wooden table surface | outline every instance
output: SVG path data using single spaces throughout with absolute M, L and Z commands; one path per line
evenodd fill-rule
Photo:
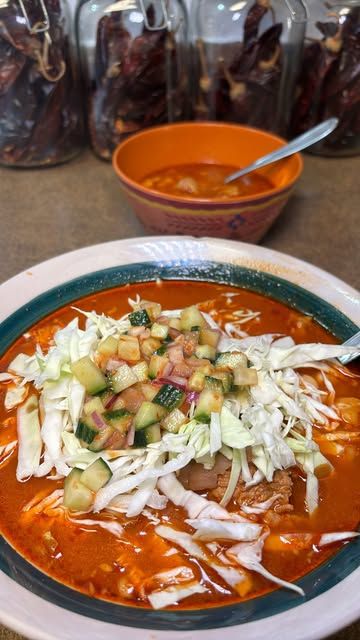
M 122 197 L 117 180 L 110 166 L 94 158 L 87 150 L 71 163 L 51 169 L 29 171 L 0 169 L 0 218 L 1 222 L 0 245 L 0 282 L 34 264 L 61 253 L 85 246 L 111 240 L 145 235 L 143 228 L 134 216 Z M 303 259 L 331 272 L 356 288 L 360 289 L 360 271 L 359 267 L 360 231 L 359 201 L 360 187 L 360 157 L 336 160 L 306 155 L 303 175 L 292 199 L 275 225 L 263 240 L 263 245 Z M 333 636 L 330 640 L 360 640 L 360 621 Z M 0 626 L 0 640 L 21 640 L 20 636 Z

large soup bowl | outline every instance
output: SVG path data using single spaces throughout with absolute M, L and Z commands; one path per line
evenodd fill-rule
M 125 195 L 137 216 L 149 232 L 230 238 L 256 243 L 261 239 L 280 214 L 291 194 L 295 184 L 301 173 L 303 164 L 300 155 L 296 154 L 284 160 L 258 171 L 273 182 L 273 188 L 258 194 L 227 199 L 195 199 L 190 196 L 167 195 L 141 185 L 142 180 L 151 173 L 176 165 L 209 163 L 239 167 L 244 167 L 258 158 L 283 146 L 286 142 L 275 135 L 249 127 L 215 122 L 197 123 L 193 122 L 167 125 L 145 130 L 129 138 L 117 147 L 113 156 L 113 166 Z
M 62 584 L 34 566 L 29 559 L 23 557 L 4 537 L 0 537 L 0 622 L 30 639 L 39 640 L 215 640 L 274 640 L 280 637 L 286 640 L 320 640 L 359 618 L 360 567 L 359 562 L 360 537 L 343 547 L 319 566 L 297 581 L 305 591 L 306 597 L 281 589 L 243 602 L 197 609 L 152 610 L 93 598 Z M 84 248 L 52 259 L 26 270 L 0 286 L 0 355 L 33 324 L 65 305 L 75 303 L 80 297 L 130 283 L 153 282 L 159 279 L 189 281 L 203 281 L 236 286 L 268 296 L 313 317 L 342 342 L 358 330 L 360 314 L 360 299 L 356 291 L 338 279 L 311 265 L 286 255 L 253 245 L 222 240 L 162 236 L 130 239 Z

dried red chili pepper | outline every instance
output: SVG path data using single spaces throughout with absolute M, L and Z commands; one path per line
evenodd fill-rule
M 199 86 L 199 95 L 194 116 L 203 120 L 206 116 L 221 120 L 250 124 L 261 128 L 272 129 L 276 127 L 280 84 L 283 67 L 283 54 L 281 42 L 282 23 L 273 24 L 259 36 L 260 24 L 265 15 L 270 12 L 274 19 L 274 13 L 269 0 L 256 0 L 247 13 L 244 25 L 243 43 L 223 46 L 224 56 L 220 56 L 218 66 L 211 76 L 208 71 L 204 43 L 198 41 L 197 45 L 201 72 Z
M 348 152 L 359 150 L 360 144 L 360 7 L 353 7 L 336 22 L 317 22 L 316 26 L 323 36 L 322 40 L 306 44 L 301 72 L 298 81 L 298 97 L 293 110 L 291 125 L 291 136 L 300 133 L 324 119 L 334 116 L 339 118 L 339 125 L 332 134 L 316 147 L 318 151 L 327 153 Z
M 244 25 L 244 29 L 243 44 L 245 49 L 249 49 L 252 45 L 256 43 L 258 37 L 259 27 L 261 21 L 268 11 L 273 9 L 272 8 L 269 0 L 257 0 L 250 8 L 247 14 Z
M 95 76 L 93 85 L 89 87 L 89 127 L 93 147 L 99 156 L 105 159 L 109 159 L 115 146 L 126 136 L 142 128 L 180 118 L 184 112 L 186 94 L 184 84 L 179 74 L 177 45 L 173 33 L 166 28 L 152 30 L 144 23 L 140 34 L 134 38 L 124 26 L 124 12 L 115 12 L 101 18 L 98 23 L 95 56 Z M 150 4 L 146 12 L 146 21 L 149 27 L 156 27 L 154 6 Z
M 23 16 L 19 14 L 20 9 L 16 0 L 8 0 L 6 7 L 0 7 L 0 162 L 9 165 L 30 166 L 57 163 L 69 158 L 81 146 L 81 133 L 80 110 L 77 100 L 70 60 L 69 43 L 63 28 L 63 14 L 59 0 L 44 0 L 49 19 L 50 28 L 40 33 L 31 32 Z M 41 13 L 37 2 L 27 3 L 27 14 L 30 22 L 33 26 L 40 21 Z

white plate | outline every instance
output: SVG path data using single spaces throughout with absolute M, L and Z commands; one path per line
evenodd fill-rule
M 211 239 L 194 239 L 186 237 L 149 237 L 118 241 L 85 248 L 51 259 L 17 275 L 0 286 L 0 321 L 41 293 L 75 278 L 99 270 L 115 266 L 150 261 L 164 262 L 201 259 L 224 263 L 230 263 L 262 271 L 288 280 L 319 296 L 338 309 L 356 324 L 360 324 L 360 296 L 355 290 L 333 276 L 311 265 L 286 255 L 257 246 L 230 241 Z M 262 640 L 278 640 L 279 636 L 287 640 L 319 640 L 360 618 L 360 567 L 338 584 L 321 595 L 299 606 L 277 615 L 257 621 L 218 629 L 183 632 L 136 629 L 102 622 L 73 613 L 39 598 L 0 572 L 0 622 L 33 640 L 117 640 L 124 635 L 129 640 L 217 640 L 220 634 L 226 640 Z

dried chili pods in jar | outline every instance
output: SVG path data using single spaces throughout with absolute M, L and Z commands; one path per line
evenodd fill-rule
M 47 166 L 63 162 L 74 156 L 82 147 L 82 121 L 80 104 L 72 58 L 70 27 L 66 4 L 61 0 L 1 0 L 0 5 L 0 164 L 13 167 Z
M 186 53 L 187 23 L 185 9 L 181 0 L 122 0 L 113 2 L 86 0 L 80 7 L 77 18 L 77 30 L 87 95 L 87 123 L 93 149 L 102 159 L 109 160 L 116 145 L 129 135 L 147 127 L 186 118 L 188 99 Z
M 288 124 L 295 73 L 299 60 L 306 21 L 306 12 L 301 0 L 243 0 L 239 2 L 232 0 L 199 0 L 193 3 L 191 22 L 192 28 L 191 40 L 193 73 L 193 117 L 197 119 L 231 121 L 281 133 L 285 132 Z
M 315 154 L 340 156 L 353 155 L 360 152 L 360 0 L 349 0 L 343 3 L 315 0 L 309 4 L 308 12 L 309 16 L 301 68 L 297 82 L 295 103 L 293 109 L 289 134 L 293 136 L 301 133 L 321 121 L 334 116 L 339 118 L 339 125 L 331 135 L 310 149 Z

